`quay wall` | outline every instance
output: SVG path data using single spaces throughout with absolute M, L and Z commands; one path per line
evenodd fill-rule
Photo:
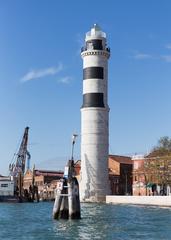
M 171 208 L 171 196 L 117 196 L 109 195 L 107 196 L 106 197 L 106 203 L 119 204 L 131 204 L 138 205 L 136 204 L 145 205 L 164 206 L 170 206 Z

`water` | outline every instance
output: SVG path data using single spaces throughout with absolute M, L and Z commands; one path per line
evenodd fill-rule
M 111 240 L 138 239 L 149 240 L 154 239 L 167 240 L 171 240 L 171 208 L 148 207 L 144 206 L 131 206 L 96 204 L 82 204 L 82 220 L 63 220 L 57 221 L 52 219 L 52 214 L 53 202 L 43 202 L 36 204 L 31 203 L 15 204 L 0 203 L 0 239 L 7 240 L 51 240 L 70 239 L 68 240 L 77 239 L 85 239 L 89 240 L 94 239 Z

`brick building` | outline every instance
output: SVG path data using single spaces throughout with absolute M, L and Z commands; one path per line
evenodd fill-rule
M 162 156 L 155 156 L 153 151 L 153 153 L 148 155 L 149 156 L 141 156 L 139 155 L 132 158 L 134 164 L 133 165 L 133 195 L 170 195 L 171 193 L 171 157 L 170 155 Z
M 109 176 L 111 188 L 112 195 L 132 195 L 132 177 L 133 163 L 130 157 L 124 156 L 113 155 L 109 155 L 108 164 L 109 172 Z
M 64 173 L 63 171 L 58 171 L 40 170 L 34 170 L 34 182 L 37 187 L 38 185 L 38 191 L 40 198 L 45 199 L 54 199 L 54 191 L 60 178 L 62 178 Z M 27 170 L 24 177 L 23 182 L 23 188 L 29 190 L 30 185 L 32 185 L 33 179 L 33 171 L 29 170 Z
M 146 178 L 144 172 L 144 160 L 145 162 L 144 156 L 140 155 L 136 155 L 132 157 L 133 165 L 133 195 L 137 196 L 140 195 L 147 195 L 146 182 Z
M 108 165 L 110 185 L 112 195 L 123 195 L 127 194 L 131 195 L 132 193 L 132 175 L 133 163 L 130 157 L 114 155 L 109 155 L 108 161 Z M 79 182 L 80 178 L 81 162 L 79 159 L 75 164 L 75 168 L 76 176 Z
M 109 182 L 111 190 L 111 194 L 114 195 L 127 195 L 125 194 L 131 195 L 132 193 L 132 178 L 133 162 L 130 157 L 124 156 L 113 155 L 109 155 L 108 162 L 109 178 Z M 38 170 L 34 170 L 34 183 L 38 186 L 38 190 L 40 198 L 45 199 L 54 199 L 54 190 L 55 190 L 60 178 L 62 178 L 64 173 L 63 171 L 58 171 Z M 33 178 L 33 173 L 31 170 L 27 170 L 24 177 L 23 182 L 23 186 L 25 189 L 29 189 L 30 185 L 32 184 Z M 77 179 L 80 180 L 81 160 L 77 160 L 79 161 L 76 161 L 74 166 Z

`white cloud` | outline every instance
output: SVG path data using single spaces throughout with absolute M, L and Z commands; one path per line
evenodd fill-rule
M 171 61 L 171 54 L 161 55 L 163 54 L 154 54 L 154 55 L 146 53 L 142 53 L 138 51 L 134 51 L 131 57 L 137 60 L 149 60 L 147 59 L 158 60 L 168 62 L 170 63 Z M 166 48 L 171 50 L 171 44 L 169 44 L 165 46 Z
M 62 71 L 63 67 L 64 66 L 60 63 L 57 65 L 59 66 L 46 68 L 43 69 L 31 70 L 21 78 L 21 82 L 26 82 L 31 80 L 46 77 L 44 76 L 54 75 L 61 71 Z
M 143 53 L 138 53 L 133 56 L 135 58 L 133 59 L 141 60 L 148 59 L 152 58 L 152 55 Z
M 166 48 L 171 50 L 171 43 L 169 44 L 168 45 L 167 43 Z
M 165 55 L 161 56 L 162 59 L 167 62 L 171 62 L 171 55 Z
M 59 79 L 58 80 L 59 83 L 67 84 L 73 79 L 69 76 L 64 76 L 66 77 L 63 77 Z

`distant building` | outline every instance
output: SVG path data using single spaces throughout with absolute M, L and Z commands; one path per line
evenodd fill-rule
M 110 182 L 112 195 L 132 195 L 132 177 L 133 163 L 130 157 L 124 156 L 113 155 L 109 155 L 108 163 L 109 175 Z
M 14 181 L 11 181 L 10 177 L 0 175 L 0 196 L 13 196 L 14 194 Z
M 160 156 L 154 154 L 156 154 L 154 151 L 153 153 L 146 156 L 140 156 L 142 155 L 135 156 L 132 158 L 133 164 L 133 195 L 171 195 L 171 157 L 170 155 Z
M 58 182 L 63 176 L 64 172 L 63 171 L 59 171 L 41 170 L 34 170 L 34 183 L 37 187 L 38 185 L 38 191 L 40 198 L 45 199 L 43 200 L 50 199 L 54 199 L 54 191 L 56 188 Z M 33 171 L 29 170 L 27 170 L 24 177 L 23 182 L 23 188 L 29 190 L 29 188 L 33 181 Z
M 148 194 L 147 194 L 146 183 L 146 177 L 144 171 L 144 165 L 145 159 L 143 155 L 136 155 L 132 157 L 133 165 L 133 195 L 137 196 L 141 195 L 150 195 Z
M 131 195 L 132 193 L 132 178 L 133 162 L 130 157 L 124 156 L 113 155 L 109 155 L 108 162 L 108 170 L 109 182 L 112 196 L 113 195 L 125 195 L 127 194 Z M 75 170 L 76 176 L 78 180 L 79 181 L 81 177 L 80 174 L 81 166 L 81 162 L 79 159 L 76 163 L 75 161 Z M 99 177 L 101 177 L 100 174 Z
M 23 188 L 29 190 L 30 185 L 32 185 L 33 179 L 33 172 L 29 169 L 28 169 L 25 174 L 23 180 Z

